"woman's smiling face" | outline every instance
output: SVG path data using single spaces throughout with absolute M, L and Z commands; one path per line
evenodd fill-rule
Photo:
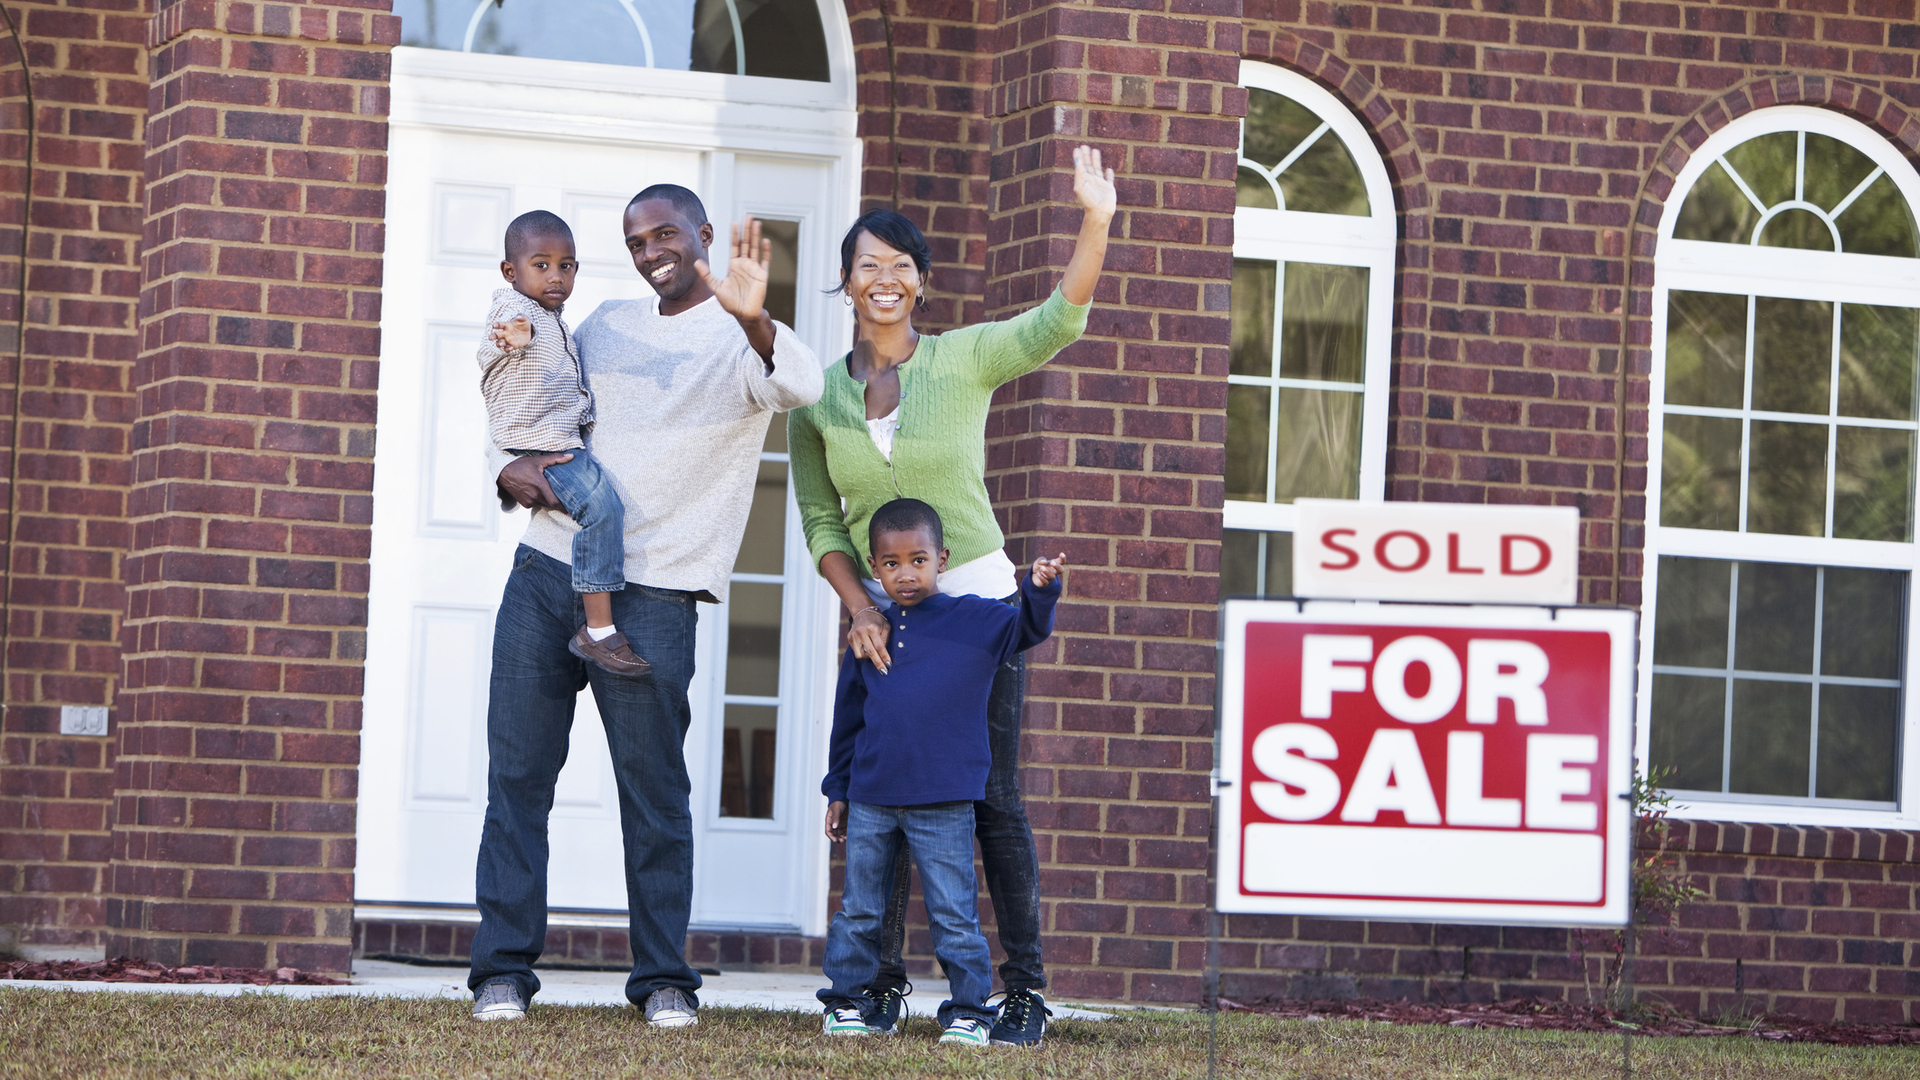
M 857 238 L 850 274 L 845 286 L 859 321 L 882 325 L 889 325 L 909 321 L 915 303 L 926 284 L 911 255 L 896 249 L 863 230 Z

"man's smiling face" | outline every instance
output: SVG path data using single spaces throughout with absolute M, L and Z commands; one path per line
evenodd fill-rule
M 637 270 L 667 305 L 688 298 L 702 283 L 694 267 L 694 261 L 704 259 L 712 238 L 712 224 L 694 225 L 670 200 L 650 199 L 635 204 L 626 211 L 623 221 L 627 245 Z

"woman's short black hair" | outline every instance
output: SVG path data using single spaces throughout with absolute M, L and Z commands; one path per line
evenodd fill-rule
M 879 209 L 865 212 L 849 227 L 841 246 L 841 275 L 839 287 L 832 292 L 843 292 L 850 277 L 858 236 L 863 232 L 868 233 L 889 246 L 912 257 L 920 275 L 924 278 L 931 268 L 930 249 L 925 238 L 917 226 L 907 218 L 893 210 Z

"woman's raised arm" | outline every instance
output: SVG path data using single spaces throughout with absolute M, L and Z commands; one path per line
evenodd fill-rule
M 1100 150 L 1083 145 L 1074 150 L 1074 195 L 1085 212 L 1074 250 L 1060 284 L 1064 298 L 1075 305 L 1086 305 L 1091 301 L 1102 269 L 1107 248 L 1108 230 L 1116 209 L 1117 196 L 1111 169 L 1103 169 Z

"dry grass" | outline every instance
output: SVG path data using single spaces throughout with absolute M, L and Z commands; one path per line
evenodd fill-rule
M 261 994 L 235 998 L 0 989 L 0 1077 L 475 1078 L 577 1080 L 598 1077 L 815 1077 L 833 1080 L 886 1080 L 923 1076 L 1065 1077 L 1092 1080 L 1172 1080 L 1207 1076 L 1208 1018 L 1200 1014 L 1129 1013 L 1105 1022 L 1059 1021 L 1042 1050 L 960 1050 L 936 1047 L 933 1022 L 917 1019 L 897 1038 L 826 1041 L 814 1015 L 735 1009 L 703 1009 L 697 1030 L 647 1031 L 631 1009 L 537 1007 L 526 1022 L 475 1025 L 459 1001 L 352 998 L 297 999 Z M 1564 1032 L 1498 1031 L 1293 1020 L 1230 1013 L 1219 1018 L 1219 1076 L 1436 1080 L 1442 1078 L 1609 1080 L 1620 1076 L 1620 1038 Z M 1789 1045 L 1732 1037 L 1634 1040 L 1635 1076 L 1711 1080 L 1871 1080 L 1920 1077 L 1920 1049 Z

